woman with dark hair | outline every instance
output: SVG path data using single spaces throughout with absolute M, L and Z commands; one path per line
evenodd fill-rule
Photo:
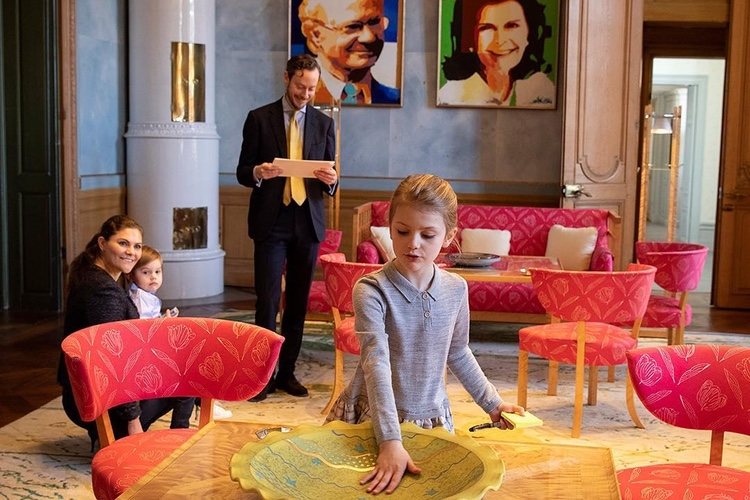
M 448 81 L 438 92 L 438 103 L 449 105 L 480 105 L 493 104 L 504 107 L 532 107 L 554 104 L 555 86 L 549 75 L 552 66 L 544 61 L 544 41 L 551 36 L 551 28 L 546 23 L 544 12 L 545 7 L 536 0 L 456 0 L 453 21 L 451 25 L 453 52 L 442 64 L 443 73 Z
M 107 322 L 140 318 L 138 310 L 126 291 L 124 280 L 141 257 L 142 241 L 142 228 L 136 221 L 126 215 L 116 215 L 104 222 L 100 230 L 88 243 L 84 251 L 73 260 L 70 267 L 67 285 L 67 299 L 63 331 L 64 337 L 78 330 Z M 171 428 L 187 428 L 194 404 L 194 398 L 163 398 L 125 404 L 113 408 L 109 412 L 115 438 L 143 432 L 156 420 L 172 410 Z M 96 423 L 82 421 L 75 402 L 68 373 L 61 353 L 57 382 L 62 386 L 63 407 L 68 417 L 77 425 L 87 430 L 93 445 L 97 438 Z

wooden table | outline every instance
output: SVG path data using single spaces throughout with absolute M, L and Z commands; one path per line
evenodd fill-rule
M 494 449 L 505 463 L 506 474 L 500 489 L 487 494 L 484 498 L 523 499 L 620 499 L 611 449 L 601 447 L 558 445 L 542 443 L 492 441 L 482 440 Z M 187 498 L 198 499 L 215 498 L 220 499 L 259 498 L 244 491 L 229 477 L 229 463 L 233 454 L 248 442 L 258 440 L 255 432 L 260 429 L 279 425 L 222 420 L 210 423 L 122 495 L 120 499 Z M 377 497 L 387 498 L 386 494 Z
M 531 278 L 528 269 L 533 267 L 551 269 L 559 269 L 559 262 L 555 257 L 532 256 L 522 256 L 511 255 L 507 256 L 502 256 L 498 262 L 486 267 L 466 267 L 449 265 L 447 260 L 441 260 L 445 265 L 444 269 L 460 275 L 469 282 L 494 282 L 517 283 L 531 283 Z

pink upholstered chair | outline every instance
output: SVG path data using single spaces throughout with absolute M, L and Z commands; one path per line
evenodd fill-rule
M 636 393 L 647 409 L 657 418 L 671 425 L 684 428 L 711 431 L 711 441 L 709 463 L 673 463 L 634 467 L 618 471 L 618 480 L 622 498 L 627 499 L 741 499 L 750 498 L 750 472 L 722 466 L 723 441 L 725 431 L 750 435 L 750 348 L 734 346 L 702 345 L 682 345 L 634 349 L 627 353 L 628 368 Z
M 200 428 L 213 419 L 213 399 L 244 401 L 262 390 L 270 378 L 276 363 L 283 338 L 265 329 L 245 323 L 217 319 L 178 317 L 148 320 L 142 319 L 106 323 L 77 331 L 65 338 L 62 347 L 77 406 L 83 421 L 96 421 L 101 447 L 92 460 L 92 483 L 96 498 L 116 498 L 193 435 L 197 429 L 153 430 L 115 440 L 107 411 L 117 405 L 140 400 L 165 397 L 201 397 Z
M 702 245 L 689 243 L 641 241 L 636 243 L 636 256 L 640 263 L 651 265 L 657 268 L 655 283 L 665 290 L 666 295 L 652 295 L 642 322 L 642 328 L 666 328 L 668 344 L 684 344 L 684 328 L 692 322 L 692 308 L 687 302 L 688 293 L 696 288 L 700 281 L 708 248 Z
M 596 405 L 597 367 L 626 364 L 625 352 L 636 346 L 641 318 L 645 310 L 656 270 L 651 266 L 630 263 L 627 271 L 617 272 L 575 271 L 531 269 L 532 282 L 541 303 L 553 319 L 553 323 L 522 328 L 519 332 L 518 404 L 527 407 L 528 352 L 550 359 L 548 395 L 556 394 L 558 362 L 575 365 L 575 389 L 572 437 L 580 437 L 583 408 L 584 367 L 589 367 L 588 404 Z M 630 384 L 628 382 L 626 396 L 629 413 L 635 424 L 643 427 L 635 411 Z M 635 323 L 631 332 L 611 324 L 624 322 Z
M 331 320 L 331 310 L 326 291 L 324 280 L 313 280 L 308 300 L 307 315 L 307 320 Z M 320 256 L 338 252 L 341 242 L 343 233 L 339 230 L 331 229 L 326 229 L 325 234 L 325 239 L 321 243 L 319 248 L 317 264 L 320 264 Z
M 354 326 L 352 295 L 354 286 L 361 277 L 382 268 L 382 264 L 368 264 L 352 262 L 346 262 L 344 254 L 338 253 L 321 256 L 321 262 L 323 269 L 327 292 L 334 321 L 335 366 L 333 387 L 330 399 L 321 414 L 328 414 L 344 386 L 344 353 L 360 355 L 360 348 Z

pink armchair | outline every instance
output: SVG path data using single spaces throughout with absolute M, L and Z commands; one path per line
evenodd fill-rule
M 324 280 L 313 280 L 308 300 L 307 315 L 308 320 L 320 319 L 330 321 L 331 310 L 326 291 Z M 341 242 L 343 233 L 339 230 L 330 229 L 326 229 L 325 234 L 325 239 L 320 244 L 317 264 L 320 264 L 320 256 L 338 252 Z
M 636 243 L 636 256 L 640 263 L 651 265 L 657 268 L 655 283 L 666 291 L 666 295 L 652 295 L 642 322 L 642 328 L 667 328 L 668 344 L 684 344 L 684 328 L 692 322 L 692 307 L 687 303 L 688 293 L 696 288 L 700 281 L 708 248 L 702 245 L 689 243 L 641 241 Z
M 326 288 L 334 321 L 335 368 L 333 389 L 328 403 L 322 412 L 324 415 L 329 413 L 344 386 L 344 353 L 360 355 L 360 348 L 354 326 L 354 322 L 352 296 L 354 285 L 363 276 L 380 269 L 383 265 L 345 262 L 345 255 L 340 252 L 321 256 Z
M 107 410 L 115 406 L 130 402 L 163 397 L 201 397 L 200 428 L 213 419 L 213 399 L 243 401 L 259 393 L 270 379 L 278 357 L 283 338 L 265 329 L 245 323 L 217 319 L 177 317 L 147 320 L 129 320 L 102 324 L 77 331 L 65 338 L 62 347 L 77 406 L 83 421 L 96 421 L 101 447 L 92 460 L 92 484 L 96 498 L 116 498 L 194 434 L 197 429 L 178 429 L 156 430 L 124 437 L 115 441 Z
M 688 429 L 711 430 L 711 440 L 709 464 L 689 463 L 660 464 L 630 468 L 618 471 L 618 481 L 622 498 L 635 500 L 659 498 L 684 499 L 688 498 L 701 499 L 750 498 L 750 472 L 722 466 L 723 439 L 725 431 L 750 435 L 750 348 L 734 346 L 700 345 L 668 346 L 636 349 L 627 353 L 628 368 L 636 393 L 647 409 L 657 418 L 671 425 Z
M 548 395 L 556 395 L 557 367 L 560 362 L 575 365 L 575 392 L 572 437 L 579 437 L 582 425 L 584 368 L 589 367 L 589 383 L 588 402 L 592 405 L 596 404 L 597 366 L 613 366 L 626 363 L 625 353 L 636 346 L 640 322 L 645 310 L 656 270 L 650 265 L 630 264 L 627 271 L 619 272 L 565 271 L 561 270 L 531 269 L 532 282 L 541 303 L 553 319 L 551 324 L 526 327 L 519 330 L 518 404 L 527 407 L 528 357 L 529 352 L 550 360 Z M 635 411 L 630 384 L 628 382 L 626 396 L 629 413 L 635 424 L 643 427 Z M 635 323 L 632 333 L 611 324 L 622 322 Z

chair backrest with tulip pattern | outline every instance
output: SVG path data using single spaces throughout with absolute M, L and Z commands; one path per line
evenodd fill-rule
M 691 429 L 735 432 L 750 435 L 750 348 L 727 345 L 704 345 L 661 346 L 635 349 L 627 353 L 629 371 L 637 394 L 645 406 L 654 416 L 671 425 Z
M 258 326 L 240 322 L 207 318 L 176 317 L 170 318 L 128 320 L 101 324 L 80 330 L 66 337 L 61 344 L 79 412 L 84 421 L 92 421 L 110 408 L 128 402 L 165 397 L 201 397 L 235 401 L 248 399 L 262 390 L 272 375 L 283 340 L 279 335 Z
M 642 317 L 645 311 L 656 271 L 654 267 L 640 264 L 629 264 L 627 271 L 611 272 L 589 271 L 571 271 L 548 269 L 531 269 L 531 279 L 541 304 L 550 315 L 564 322 L 579 321 L 599 322 L 616 324 L 621 323 L 630 323 Z
M 708 250 L 706 246 L 698 244 L 677 242 L 638 241 L 636 245 L 636 256 L 639 263 L 651 265 L 657 268 L 655 283 L 665 290 L 676 293 L 694 290 L 699 284 Z
M 335 254 L 321 255 L 321 263 L 323 268 L 327 292 L 331 306 L 336 308 L 340 313 L 349 314 L 353 313 L 352 293 L 355 284 L 364 275 L 377 271 L 382 268 L 382 264 L 372 264 L 342 261 L 340 255 Z

